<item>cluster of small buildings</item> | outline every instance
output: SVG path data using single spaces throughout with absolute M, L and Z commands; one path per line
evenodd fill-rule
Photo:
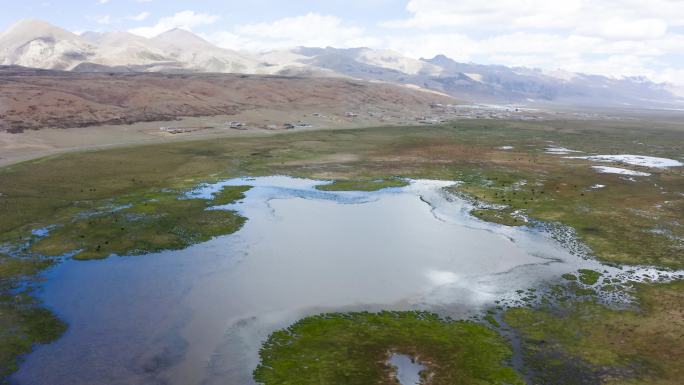
M 262 127 L 269 130 L 285 129 L 306 128 L 314 127 L 310 124 L 302 121 L 298 121 L 294 123 L 285 123 L 281 125 L 271 124 L 269 124 Z
M 203 128 L 197 128 L 177 127 L 160 127 L 160 131 L 165 133 L 172 134 L 189 133 Z
M 446 122 L 446 119 L 441 118 L 437 117 L 425 116 L 421 116 L 415 118 L 416 121 L 421 124 L 432 125 L 441 124 Z
M 513 106 L 495 105 L 480 105 L 476 104 L 462 105 L 456 105 L 436 103 L 431 103 L 430 107 L 433 111 L 440 115 L 449 119 L 504 119 L 527 120 L 536 120 L 543 119 L 542 116 L 533 113 L 533 110 Z

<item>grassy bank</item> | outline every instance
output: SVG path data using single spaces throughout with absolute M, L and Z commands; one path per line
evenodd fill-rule
M 109 205 L 89 213 L 77 215 L 65 222 L 53 224 L 49 234 L 32 243 L 29 252 L 47 256 L 57 256 L 70 253 L 77 259 L 98 259 L 113 255 L 143 254 L 156 251 L 181 249 L 194 244 L 206 241 L 216 236 L 233 233 L 241 227 L 245 219 L 232 211 L 220 210 L 206 210 L 212 206 L 228 204 L 243 197 L 243 192 L 248 188 L 241 187 L 225 187 L 214 200 L 196 199 L 187 199 L 182 192 L 172 191 L 154 191 L 142 194 L 129 195 L 114 199 Z
M 351 180 L 336 180 L 329 184 L 321 185 L 315 187 L 319 190 L 326 191 L 375 191 L 387 188 L 398 187 L 403 187 L 408 185 L 407 180 L 397 179 L 384 179 L 364 180 L 355 179 Z
M 3 383 L 3 378 L 16 370 L 18 366 L 17 358 L 26 353 L 30 352 L 35 343 L 47 343 L 59 337 L 67 327 L 31 296 L 29 287 L 34 283 L 34 278 L 37 273 L 52 265 L 53 260 L 37 257 L 15 258 L 0 253 L 0 383 Z
M 511 352 L 501 337 L 493 331 L 472 322 L 444 320 L 433 314 L 417 312 L 383 312 L 379 313 L 354 313 L 332 314 L 310 317 L 301 320 L 287 329 L 275 332 L 271 335 L 261 350 L 261 363 L 254 373 L 255 380 L 267 385 L 291 383 L 316 385 L 335 384 L 396 384 L 392 369 L 387 362 L 391 353 L 405 354 L 417 360 L 426 367 L 420 376 L 431 384 L 468 385 L 483 384 L 524 384 L 517 373 L 505 363 L 511 357 Z

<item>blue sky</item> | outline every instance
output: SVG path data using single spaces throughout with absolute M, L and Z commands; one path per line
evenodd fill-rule
M 334 15 L 367 26 L 385 18 L 392 19 L 410 15 L 405 10 L 406 0 L 373 0 L 319 1 L 310 0 L 300 1 L 285 1 L 262 0 L 236 1 L 202 0 L 187 1 L 175 0 L 109 0 L 102 3 L 97 0 L 27 0 L 17 1 L 3 0 L 13 5 L 2 7 L 0 14 L 0 29 L 4 30 L 19 19 L 26 18 L 42 19 L 71 30 L 127 29 L 146 24 L 140 21 L 131 20 L 126 18 L 146 12 L 150 14 L 148 21 L 164 16 L 168 16 L 186 10 L 223 16 L 222 22 L 228 24 L 245 24 L 276 20 L 281 18 L 299 16 L 310 12 L 328 15 Z M 95 20 L 109 15 L 111 19 L 109 25 L 104 26 Z
M 75 32 L 125 30 L 149 37 L 174 27 L 188 29 L 223 47 L 248 50 L 268 50 L 300 45 L 317 46 L 388 48 L 416 58 L 433 56 L 440 53 L 461 61 L 535 67 L 544 69 L 596 73 L 615 76 L 645 75 L 655 80 L 684 84 L 684 0 L 564 0 L 560 2 L 541 0 L 397 0 L 298 1 L 254 0 L 229 1 L 207 0 L 182 1 L 178 0 L 29 0 L 15 1 L 3 0 L 4 4 L 0 16 L 0 30 L 23 18 L 42 19 Z

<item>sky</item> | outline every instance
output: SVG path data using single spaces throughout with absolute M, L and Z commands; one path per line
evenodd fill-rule
M 222 47 L 241 50 L 264 50 L 302 46 L 365 47 L 391 49 L 414 58 L 428 58 L 441 53 L 459 61 L 571 71 L 616 76 L 645 76 L 655 81 L 684 85 L 684 0 L 397 0 L 348 0 L 344 1 L 282 0 L 243 0 L 239 1 L 197 0 L 190 1 L 170 0 L 0 0 L 0 30 L 23 18 L 41 19 L 74 32 L 124 30 L 145 36 L 152 36 L 176 27 L 189 30 Z

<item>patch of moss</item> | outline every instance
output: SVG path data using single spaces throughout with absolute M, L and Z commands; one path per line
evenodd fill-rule
M 603 274 L 597 271 L 592 270 L 588 269 L 580 269 L 579 271 L 578 269 L 579 275 L 579 280 L 584 284 L 589 285 L 593 285 L 597 283 L 599 279 Z
M 575 281 L 577 280 L 577 276 L 573 274 L 570 273 L 566 273 L 562 275 L 562 278 L 569 281 Z
M 407 180 L 396 178 L 391 178 L 387 179 L 366 179 L 344 180 L 336 180 L 329 184 L 321 185 L 316 186 L 316 189 L 324 191 L 375 191 L 387 188 L 398 187 L 404 187 L 409 184 Z
M 427 367 L 421 374 L 425 380 L 430 375 L 430 383 L 455 385 L 462 384 L 523 384 L 521 377 L 505 363 L 511 356 L 511 350 L 497 333 L 473 322 L 444 320 L 433 314 L 421 312 L 372 312 L 327 314 L 305 318 L 286 329 L 274 332 L 264 344 L 260 352 L 261 362 L 254 372 L 254 380 L 267 385 L 293 383 L 304 385 L 371 384 L 396 384 L 387 361 L 390 352 L 406 354 L 418 360 Z

